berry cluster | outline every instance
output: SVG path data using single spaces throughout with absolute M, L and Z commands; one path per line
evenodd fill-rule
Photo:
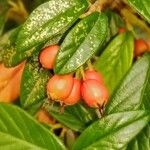
M 103 107 L 106 103 L 108 99 L 108 91 L 105 85 L 101 74 L 94 70 L 89 69 L 84 72 L 84 74 L 83 79 L 78 78 L 73 76 L 73 74 L 59 75 L 55 75 L 51 78 L 49 80 L 47 84 L 47 94 L 49 98 L 49 99 L 60 102 L 61 104 L 68 105 L 73 105 L 77 103 L 80 99 L 83 99 L 86 104 L 90 107 L 94 107 L 95 108 L 99 107 Z M 42 50 L 39 60 L 43 67 L 47 69 L 53 69 L 55 58 L 57 54 L 59 47 L 58 45 L 54 45 L 46 48 Z

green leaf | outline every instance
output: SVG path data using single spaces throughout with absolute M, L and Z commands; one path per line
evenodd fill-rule
M 21 83 L 21 89 L 20 98 L 21 104 L 23 108 L 28 109 L 31 105 L 39 103 L 41 101 L 43 101 L 46 96 L 46 85 L 48 80 L 50 76 L 50 73 L 46 70 L 41 67 L 38 60 L 38 56 L 37 54 L 31 58 L 30 59 L 26 64 L 23 73 Z
M 7 12 L 9 7 L 8 6 L 7 0 L 1 0 L 0 3 L 0 36 L 2 34 L 4 26 L 5 25 Z
M 150 103 L 149 105 L 150 99 L 150 76 L 150 54 L 147 54 L 141 58 L 135 63 L 126 76 L 116 91 L 112 96 L 106 107 L 105 112 L 107 114 L 124 111 L 136 110 L 140 108 L 140 107 L 147 108 L 149 111 L 150 107 Z
M 48 47 L 48 46 L 58 44 L 63 36 L 63 34 L 60 34 L 56 36 L 46 42 L 43 48 Z
M 105 83 L 108 88 L 110 95 L 114 92 L 114 90 L 118 85 L 121 80 L 125 75 L 131 66 L 132 65 L 133 55 L 134 45 L 134 41 L 133 37 L 131 33 L 127 32 L 128 33 L 124 33 L 120 34 L 114 38 L 106 48 L 102 54 L 97 60 L 95 64 L 95 68 L 103 75 Z
M 66 31 L 78 18 L 87 8 L 88 4 L 86 0 L 56 0 L 52 0 L 50 1 L 45 3 L 36 8 L 31 14 L 23 26 L 20 32 L 19 33 L 16 44 L 17 44 L 17 50 L 20 51 L 25 51 L 32 48 L 33 47 L 38 45 L 59 34 L 63 31 Z
M 93 56 L 93 54 L 97 52 L 102 46 L 106 38 L 107 34 L 107 30 L 108 24 L 106 15 L 102 14 L 98 13 L 100 12 L 96 12 L 88 16 L 79 22 L 69 33 L 66 37 L 61 46 L 57 55 L 54 69 L 55 73 L 60 74 L 64 74 L 69 73 L 74 71 L 82 65 L 89 59 Z
M 150 113 L 146 111 L 128 111 L 130 112 L 125 112 L 112 114 L 102 118 L 101 120 L 97 121 L 90 126 L 84 131 L 83 132 L 77 140 L 73 148 L 73 150 L 82 150 L 80 149 L 89 150 L 112 150 L 116 150 L 124 148 L 128 142 L 132 140 L 147 124 L 149 120 L 149 117 Z
M 110 10 L 106 10 L 105 14 L 107 15 L 109 24 L 109 34 L 107 38 L 107 42 L 108 41 L 118 33 L 119 28 L 126 26 L 125 25 L 122 18 L 116 13 Z
M 19 28 L 14 29 L 3 36 L 0 40 L 0 44 L 3 44 L 1 45 L 0 46 L 0 54 L 2 54 L 2 56 L 0 56 L 0 60 L 6 65 L 4 66 L 11 67 L 15 66 L 17 65 L 28 58 L 31 57 L 34 52 L 38 52 L 43 48 L 50 45 L 57 44 L 60 40 L 62 38 L 63 34 L 60 34 L 47 41 L 44 45 L 44 43 L 27 51 L 23 51 L 19 52 L 16 50 L 16 44 L 15 46 L 16 39 L 18 35 L 18 31 L 19 32 L 21 27 L 17 27 Z
M 3 39 L 2 54 L 2 62 L 6 65 L 4 66 L 11 67 L 15 66 L 17 65 L 27 58 L 27 57 L 31 56 L 32 52 L 41 48 L 41 47 L 31 49 L 30 51 L 23 52 L 21 53 L 16 51 L 15 44 L 16 38 L 18 35 L 18 33 L 20 29 L 20 27 L 17 28 L 12 30 L 13 31 L 8 32 L 8 34 L 5 38 L 7 39 Z
M 29 106 L 24 110 L 30 114 L 30 115 L 35 116 L 36 114 L 40 109 L 40 107 L 41 109 L 44 102 L 46 99 L 40 99 L 40 101 L 32 105 Z
M 0 37 L 0 61 L 1 63 L 3 59 L 3 55 L 5 50 L 5 46 L 8 42 L 11 34 L 12 34 L 13 30 L 9 30 L 11 31 L 5 33 L 4 35 Z
M 90 124 L 96 119 L 96 115 L 93 109 L 88 108 L 88 107 L 81 104 L 80 103 L 72 106 L 67 106 L 64 111 L 65 112 L 61 113 L 61 107 L 56 104 L 51 105 L 48 101 L 45 101 L 44 105 L 43 106 L 47 112 L 57 120 L 69 128 L 73 129 L 72 130 L 81 132 Z
M 19 53 L 17 52 L 15 47 L 12 45 L 9 44 L 4 48 L 5 50 L 3 54 L 2 62 L 4 63 L 6 67 L 13 67 L 19 64 L 23 61 L 27 59 L 27 58 L 31 56 L 34 51 L 38 49 L 34 48 L 29 51 L 23 52 L 24 53 Z
M 140 131 L 140 135 L 139 133 L 138 135 L 135 139 L 131 141 L 126 150 L 149 150 L 150 148 L 150 124 L 146 126 L 142 131 L 141 133 Z
M 150 23 L 150 10 L 149 12 L 150 8 L 150 1 L 148 0 L 128 0 L 129 4 L 142 16 Z
M 59 139 L 48 130 L 44 127 L 41 125 L 29 115 L 21 109 L 20 108 L 13 105 L 7 104 L 2 104 L 1 102 L 0 107 L 0 140 L 0 149 L 11 150 L 65 150 L 65 148 L 64 146 Z

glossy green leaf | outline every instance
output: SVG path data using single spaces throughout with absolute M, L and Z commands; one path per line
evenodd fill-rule
M 51 45 L 59 44 L 59 43 L 63 36 L 63 34 L 60 34 L 56 36 L 49 40 L 44 44 L 43 48 L 47 47 Z
M 15 66 L 17 65 L 28 58 L 31 57 L 34 52 L 38 52 L 39 51 L 43 48 L 49 45 L 58 44 L 58 43 L 62 37 L 63 35 L 64 34 L 60 34 L 47 41 L 44 45 L 44 43 L 27 51 L 18 52 L 16 49 L 16 44 L 15 46 L 16 39 L 18 35 L 19 30 L 20 32 L 20 27 L 19 27 L 15 29 L 14 29 L 6 34 L 6 36 L 5 34 L 1 40 L 0 38 L 0 44 L 3 44 L 1 45 L 0 46 L 0 54 L 2 54 L 2 56 L 0 56 L 0 60 L 6 65 L 4 66 L 11 67 Z
M 150 124 L 146 126 L 142 131 L 141 133 L 140 131 L 140 135 L 139 133 L 138 135 L 135 139 L 131 141 L 126 150 L 149 150 L 150 148 Z
M 50 76 L 50 73 L 46 70 L 42 68 L 41 67 L 38 60 L 38 56 L 36 55 L 30 59 L 26 64 L 23 73 L 21 83 L 21 92 L 20 96 L 21 106 L 22 104 L 23 108 L 28 109 L 31 105 L 36 104 L 43 100 L 46 96 L 46 85 L 48 80 Z
M 7 12 L 9 7 L 8 6 L 7 0 L 1 0 L 0 3 L 0 36 L 2 34 L 4 26 L 5 25 Z
M 29 0 L 25 0 L 24 2 L 26 7 L 29 12 L 32 12 L 35 8 L 44 3 L 50 0 L 32 0 L 34 1 Z M 30 2 L 30 6 L 29 4 Z
M 83 132 L 77 140 L 73 148 L 73 150 L 82 150 L 80 149 L 89 150 L 118 150 L 124 148 L 128 142 L 134 138 L 147 124 L 149 120 L 149 117 L 150 113 L 146 111 L 128 111 L 130 112 L 115 113 L 102 118 L 101 120 L 97 121 L 90 126 L 84 131 Z
M 97 118 L 94 110 L 87 107 L 81 104 L 77 104 L 73 106 L 66 106 L 64 111 L 65 112 L 61 113 L 61 107 L 56 104 L 51 105 L 48 101 L 46 101 L 43 106 L 47 112 L 57 120 L 69 128 L 73 129 L 72 130 L 81 132 L 90 124 Z
M 9 150 L 65 150 L 65 148 L 64 146 L 58 138 L 47 129 L 41 125 L 29 115 L 21 109 L 15 106 L 8 104 L 2 104 L 1 102 L 0 107 L 0 149 Z
M 149 12 L 150 8 L 150 0 L 128 0 L 129 4 L 142 16 L 150 23 L 150 10 Z
M 93 56 L 94 52 L 95 53 L 102 47 L 107 35 L 107 30 L 108 24 L 106 15 L 102 14 L 98 13 L 100 12 L 96 12 L 88 16 L 79 22 L 69 33 L 64 40 L 59 50 L 58 54 L 56 58 L 55 65 L 54 69 L 55 73 L 60 74 L 64 74 L 69 73 L 74 71 L 82 65 L 89 59 Z
M 135 63 L 126 76 L 116 91 L 112 96 L 107 106 L 106 107 L 105 113 L 108 114 L 116 112 L 127 111 L 132 110 L 136 110 L 140 108 L 140 107 L 144 107 L 148 109 L 149 111 L 150 107 L 150 103 L 149 105 L 150 99 L 150 58 L 150 54 L 148 54 L 144 56 Z M 145 106 L 142 105 L 146 104 L 145 105 Z
M 88 7 L 88 4 L 86 0 L 56 0 L 52 0 L 50 1 L 45 3 L 36 8 L 31 14 L 27 20 L 24 24 L 20 32 L 19 33 L 16 44 L 17 46 L 17 50 L 20 51 L 24 51 L 32 48 L 33 47 L 38 45 L 59 34 L 62 30 L 65 31 L 69 28 Z
M 118 85 L 121 80 L 125 75 L 131 66 L 132 65 L 133 55 L 134 45 L 134 41 L 133 37 L 131 33 L 127 32 L 128 33 L 124 33 L 120 34 L 113 39 L 106 48 L 102 54 L 97 60 L 95 64 L 95 68 L 103 75 L 105 83 L 108 88 L 110 96 L 114 91 L 114 90 Z

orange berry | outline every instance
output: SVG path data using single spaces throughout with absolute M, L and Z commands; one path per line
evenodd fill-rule
M 146 41 L 142 39 L 138 39 L 136 40 L 135 41 L 135 46 L 134 51 L 135 57 L 141 56 L 144 52 L 148 51 L 149 47 Z
M 71 92 L 73 85 L 73 79 L 72 75 L 65 75 L 61 76 L 59 75 L 55 75 L 48 81 L 47 88 L 47 93 L 48 95 L 52 100 L 61 101 L 67 98 Z
M 96 80 L 90 79 L 85 81 L 84 81 L 81 87 L 81 91 L 83 99 L 88 106 L 93 107 L 98 107 L 98 105 L 102 106 L 107 102 L 108 98 L 108 91 L 105 86 Z
M 43 52 L 40 53 L 40 55 L 39 59 L 41 64 L 42 64 L 43 68 L 49 69 L 53 69 L 53 67 L 55 60 L 59 47 L 58 45 L 54 45 L 47 47 L 41 51 Z
M 94 70 L 87 70 L 85 73 L 85 79 L 83 80 L 94 79 L 98 81 L 102 84 L 104 84 L 103 78 L 101 74 L 98 72 Z
M 81 81 L 79 79 L 75 79 L 74 77 L 74 81 L 72 90 L 70 94 L 64 101 L 65 104 L 68 105 L 74 105 L 75 104 L 80 100 L 81 96 L 80 88 L 81 86 Z
M 118 32 L 121 33 L 125 32 L 126 31 L 125 28 L 121 27 L 122 28 L 119 28 Z

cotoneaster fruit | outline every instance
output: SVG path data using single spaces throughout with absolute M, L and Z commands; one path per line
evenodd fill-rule
M 118 31 L 119 33 L 123 33 L 127 30 L 126 29 L 122 27 L 121 28 L 120 27 Z
M 48 81 L 47 88 L 47 93 L 50 99 L 58 101 L 61 101 L 67 98 L 70 94 L 72 90 L 74 80 L 73 79 L 72 75 L 65 75 L 61 76 L 59 75 L 55 75 Z
M 142 39 L 138 39 L 136 40 L 135 41 L 135 46 L 134 51 L 135 57 L 141 56 L 144 52 L 148 51 L 149 47 L 146 41 Z
M 54 45 L 44 48 L 40 54 L 40 55 L 39 59 L 41 64 L 43 68 L 49 69 L 53 69 L 53 67 L 55 60 L 59 47 L 58 45 Z
M 103 78 L 101 74 L 95 70 L 87 70 L 86 69 L 85 74 L 84 80 L 93 79 L 94 79 L 101 83 L 102 84 L 104 84 Z
M 63 102 L 67 105 L 74 105 L 75 104 L 80 100 L 81 96 L 80 87 L 81 87 L 81 83 L 80 79 L 78 79 L 74 78 L 74 81 L 72 90 L 70 94 Z
M 102 84 L 96 80 L 90 79 L 89 80 L 85 80 L 82 85 L 81 87 L 81 91 L 83 99 L 85 102 L 89 107 L 98 107 L 98 105 L 102 106 L 107 102 L 108 98 L 108 92 L 106 87 Z

